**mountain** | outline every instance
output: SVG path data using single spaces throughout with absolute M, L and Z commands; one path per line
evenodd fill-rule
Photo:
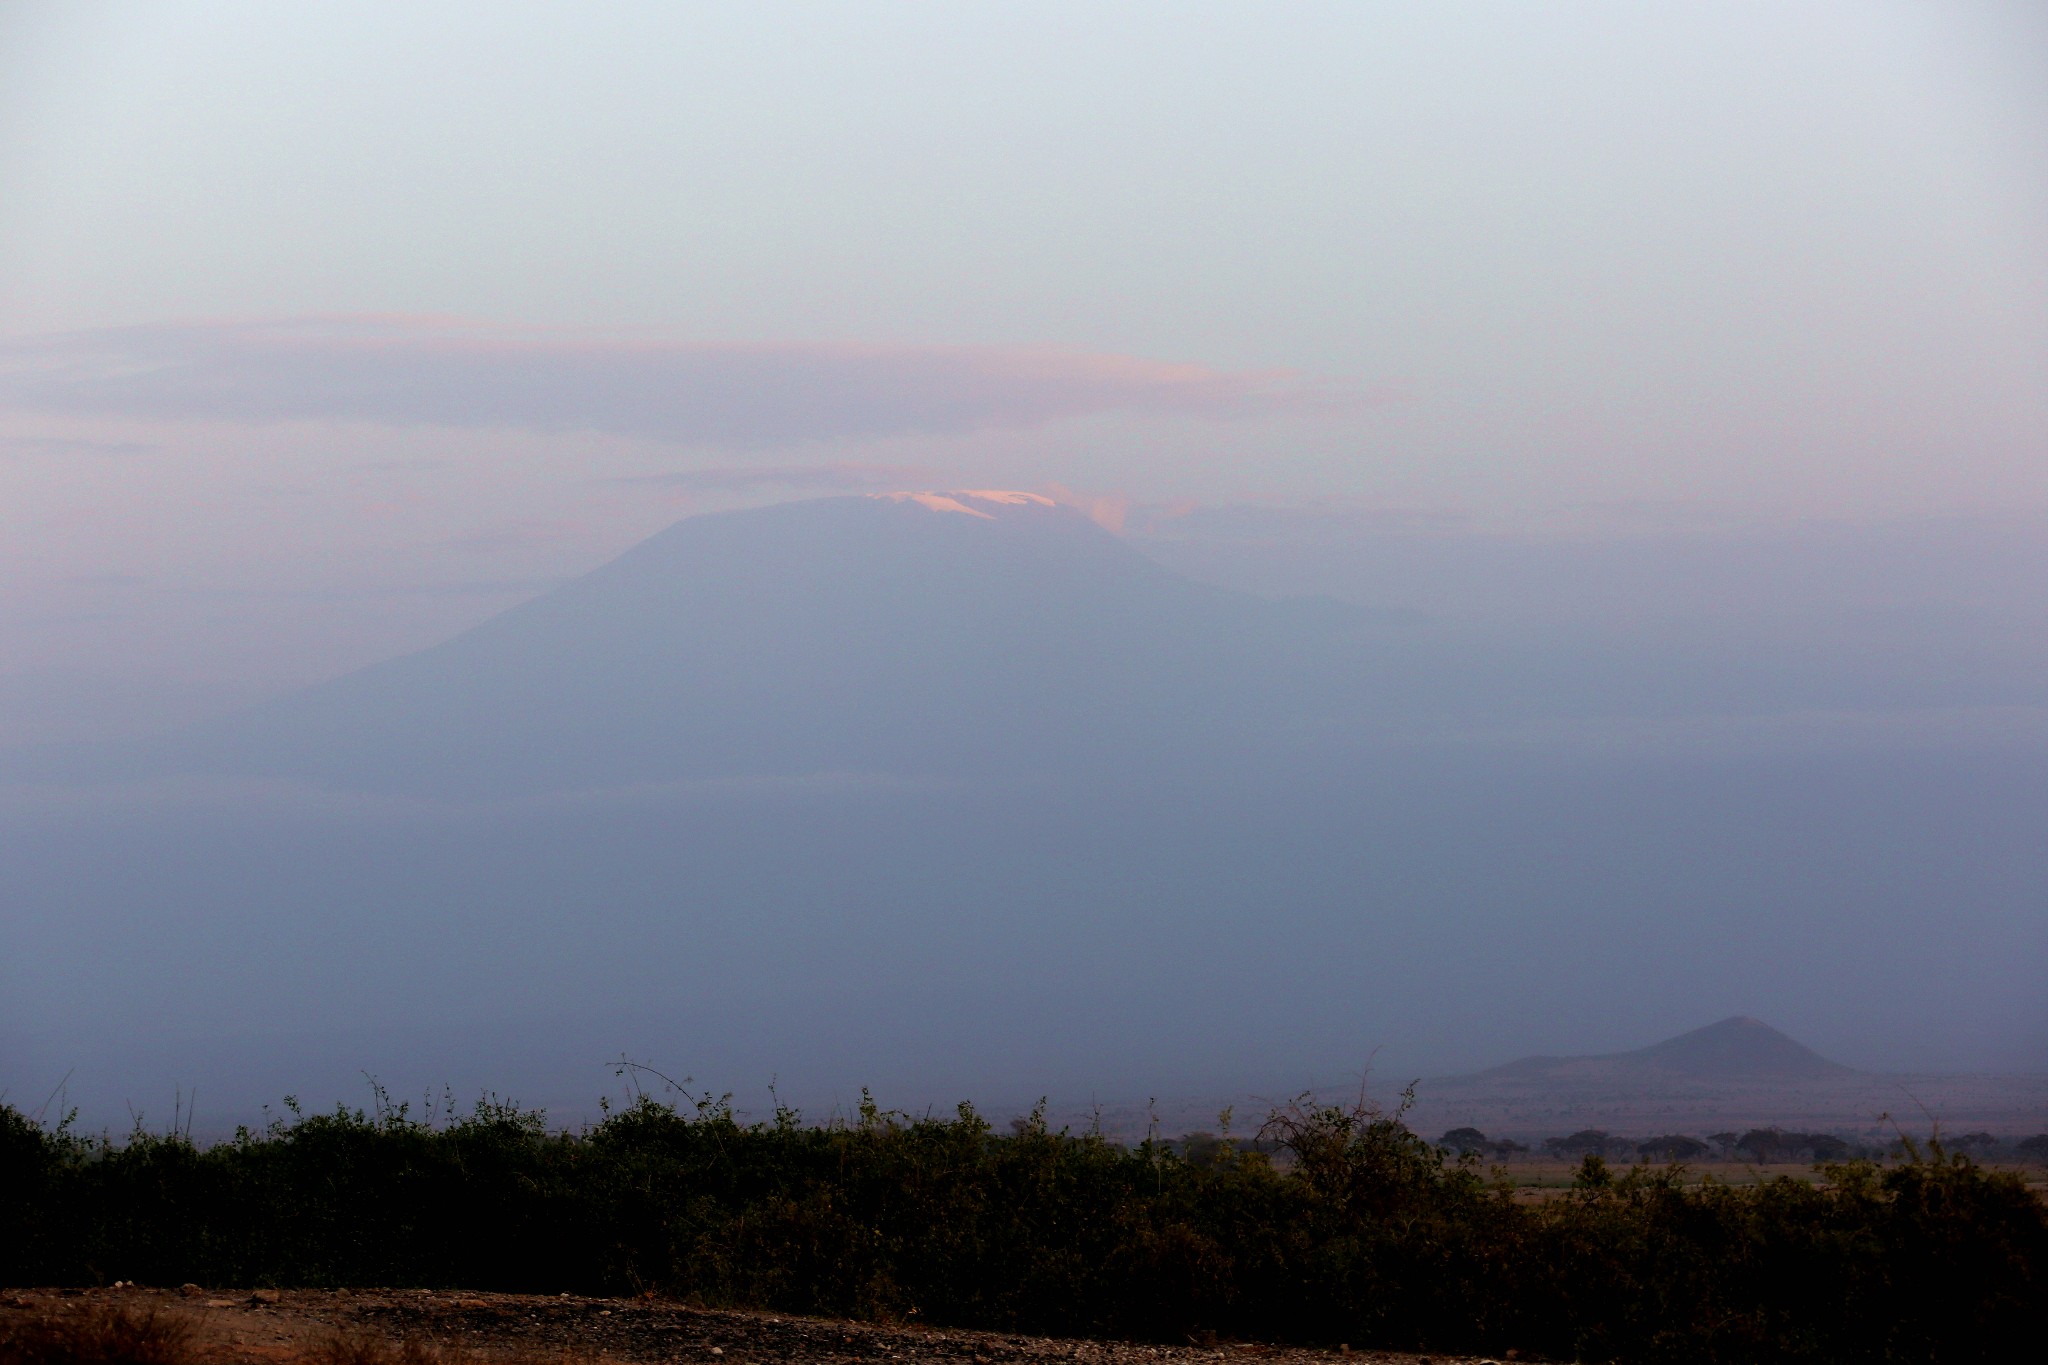
M 1546 630 L 1517 637 L 1319 598 L 1268 599 L 1202 584 L 1164 567 L 1079 513 L 1032 494 L 993 489 L 826 498 L 684 519 L 596 570 L 435 646 L 155 741 L 4 756 L 17 780 L 86 783 L 185 776 L 266 778 L 343 790 L 489 799 L 682 783 L 802 779 L 1021 782 L 1118 777 L 1158 786 L 1290 781 L 1305 765 L 1349 778 L 1381 761 L 1391 746 L 1582 718 L 1651 716 L 1691 702 L 1673 688 L 1719 693 L 1711 672 L 1655 666 Z
M 1630 1052 L 1570 1057 L 1531 1056 L 1458 1080 L 1470 1084 L 1565 1085 L 1585 1083 L 1657 1082 L 1678 1080 L 1708 1082 L 1790 1082 L 1824 1080 L 1849 1076 L 1853 1070 L 1827 1059 L 1760 1020 L 1739 1015 Z
M 163 740 L 54 759 L 0 755 L 0 848 L 9 934 L 0 961 L 0 1085 L 45 1093 L 75 1066 L 107 1113 L 180 1082 L 248 1112 L 281 1092 L 355 1098 L 364 1070 L 398 1090 L 516 1086 L 524 1099 L 587 1104 L 622 1051 L 725 1090 L 776 1078 L 826 1108 L 871 1083 L 916 1106 L 966 1097 L 1200 1094 L 1342 1075 L 1381 1042 L 1420 1068 L 1479 1049 L 1528 1018 L 1581 1019 L 1593 1001 L 1610 1026 L 1784 993 L 1857 1021 L 1871 1057 L 1952 1024 L 1959 981 L 1992 1013 L 2019 1018 L 2039 995 L 2026 948 L 2040 909 L 2043 777 L 2023 753 L 1929 769 L 1801 753 L 1706 761 L 1522 741 L 1518 716 L 1643 716 L 1725 701 L 1724 676 L 1688 666 L 1643 670 L 1548 630 L 1527 649 L 1436 621 L 1220 591 L 1171 572 L 1071 510 L 987 490 L 806 502 L 683 520 L 593 572 L 441 644 Z M 1733 1044 L 1526 1064 L 1527 1079 L 1420 1096 L 1489 1132 L 1685 1131 L 1691 1113 L 1785 1122 L 1827 1085 L 1701 1081 L 1686 1068 L 1790 1069 L 1740 1028 Z M 1845 976 L 1831 927 L 1851 919 L 1897 925 Z M 1702 942 L 1786 944 L 1777 955 L 1702 952 Z M 279 781 L 153 780 L 172 774 L 267 775 Z
M 262 775 L 358 789 L 496 795 L 692 780 L 863 774 L 905 778 L 1172 766 L 1296 748 L 1344 727 L 1388 652 L 1386 620 L 1332 603 L 1272 602 L 1199 584 L 1161 567 L 1082 515 L 1033 494 L 976 490 L 830 498 L 686 519 L 597 570 L 443 643 L 122 755 L 131 771 Z
M 1809 1079 L 1848 1075 L 1852 1069 L 1829 1060 L 1762 1021 L 1746 1016 L 1735 1016 L 1623 1056 L 1650 1067 L 1678 1075 L 1705 1078 L 1758 1079 L 1764 1078 Z
M 1894 1132 L 1884 1114 L 1898 1112 L 1902 1101 L 1940 1115 L 1943 1122 L 2014 1133 L 2038 1128 L 2048 1084 L 2038 1078 L 1906 1075 L 1858 1070 L 1836 1063 L 1756 1018 L 1731 1017 L 1639 1049 L 1598 1055 L 1526 1057 L 1485 1071 L 1431 1080 L 1421 1085 L 1411 1120 L 1425 1130 L 1467 1126 L 1528 1141 L 1589 1128 L 1636 1134 L 1705 1132 L 1777 1125 L 1791 1130 L 1854 1133 L 1871 1142 L 1885 1141 Z

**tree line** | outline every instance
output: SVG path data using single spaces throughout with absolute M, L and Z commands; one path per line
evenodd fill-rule
M 1932 1145 L 1889 1165 L 1853 1160 L 1827 1166 L 1819 1182 L 1778 1178 L 1739 1187 L 1642 1164 L 1617 1174 L 1598 1153 L 1585 1155 L 1567 1194 L 1538 1204 L 1369 1105 L 1294 1104 L 1273 1113 L 1250 1142 L 1221 1137 L 1198 1151 L 1049 1130 L 1041 1113 L 1002 1133 L 967 1106 L 946 1117 L 892 1114 L 867 1103 L 842 1121 L 814 1124 L 789 1109 L 746 1123 L 714 1096 L 676 1105 L 645 1095 L 574 1131 L 511 1104 L 481 1103 L 471 1112 L 417 1120 L 403 1105 L 313 1114 L 291 1108 L 265 1127 L 207 1145 L 178 1132 L 88 1137 L 0 1105 L 0 1283 L 429 1287 L 549 1293 L 654 1293 L 705 1304 L 1043 1333 L 1169 1341 L 1223 1338 L 1567 1359 L 1686 1363 L 1980 1360 L 1987 1342 L 2048 1339 L 2048 1211 L 2019 1178 Z
M 1900 1155 L 1905 1150 L 1900 1142 L 1872 1144 L 1826 1132 L 1800 1132 L 1774 1126 L 1712 1133 L 1703 1139 L 1685 1134 L 1665 1134 L 1636 1139 L 1595 1128 L 1541 1140 L 1537 1149 L 1553 1157 L 1574 1158 L 1596 1155 L 1608 1160 L 1679 1162 L 1709 1157 L 1765 1164 L 1805 1161 L 1824 1163 Z M 1983 1130 L 1940 1139 L 1944 1151 L 1968 1154 L 1980 1160 L 2005 1160 L 2048 1164 L 2048 1133 L 2008 1141 Z M 1456 1155 L 1472 1154 L 1506 1160 L 1530 1152 L 1529 1145 L 1509 1139 L 1490 1139 L 1479 1129 L 1467 1126 L 1447 1130 L 1436 1145 Z

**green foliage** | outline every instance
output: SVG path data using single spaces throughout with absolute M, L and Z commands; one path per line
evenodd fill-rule
M 179 1133 L 87 1140 L 0 1106 L 0 1282 L 434 1286 L 540 1292 L 667 1293 L 706 1303 L 1015 1330 L 1176 1340 L 1202 1335 L 1599 1360 L 1711 1362 L 1975 1360 L 2001 1340 L 2040 1340 L 2048 1329 L 2048 1216 L 2022 1182 L 1933 1147 L 1893 1166 L 1854 1162 L 1825 1168 L 1822 1184 L 1782 1179 L 1744 1188 L 1687 1179 L 1682 1167 L 1614 1169 L 1591 1153 L 1565 1197 L 1533 1205 L 1370 1106 L 1293 1105 L 1272 1116 L 1256 1139 L 1122 1145 L 1048 1129 L 1041 1111 L 1001 1135 L 966 1105 L 951 1117 L 907 1117 L 864 1101 L 850 1120 L 815 1126 L 781 1107 L 769 1121 L 747 1124 L 711 1095 L 677 1107 L 643 1094 L 581 1132 L 550 1130 L 542 1114 L 495 1101 L 421 1120 L 379 1094 L 372 1110 L 306 1114 L 293 1104 L 263 1128 L 205 1148 Z

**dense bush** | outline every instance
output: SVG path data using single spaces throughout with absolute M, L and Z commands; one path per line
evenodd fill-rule
M 1911 1361 L 1988 1359 L 1995 1343 L 2048 1338 L 2048 1216 L 2020 1181 L 1934 1149 L 1901 1164 L 1831 1166 L 1818 1186 L 1784 1179 L 1738 1188 L 1639 1166 L 1618 1177 L 1591 1155 L 1568 1196 L 1532 1205 L 1373 1110 L 1298 1107 L 1276 1115 L 1264 1133 L 1285 1159 L 1217 1143 L 1192 1161 L 1155 1142 L 1129 1149 L 1028 1124 L 1001 1136 L 965 1106 L 951 1119 L 912 1119 L 864 1106 L 855 1120 L 816 1127 L 787 1112 L 748 1126 L 715 1101 L 678 1109 L 645 1097 L 580 1133 L 549 1131 L 539 1115 L 489 1103 L 455 1122 L 419 1123 L 400 1108 L 299 1115 L 203 1149 L 178 1134 L 89 1141 L 0 1107 L 0 1282 L 434 1286 L 615 1293 L 651 1290 L 710 1303 L 1058 1333 L 1179 1339 L 1211 1333 L 1248 1338 L 1631 1361 Z

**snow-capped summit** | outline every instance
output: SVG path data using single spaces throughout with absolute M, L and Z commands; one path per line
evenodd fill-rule
M 915 504 L 936 512 L 957 513 L 989 520 L 995 519 L 993 513 L 968 503 L 992 504 L 999 506 L 1039 506 L 1050 508 L 1056 506 L 1053 500 L 1042 495 L 1023 491 L 980 489 L 974 490 L 920 491 L 898 491 L 868 495 L 877 500 Z

